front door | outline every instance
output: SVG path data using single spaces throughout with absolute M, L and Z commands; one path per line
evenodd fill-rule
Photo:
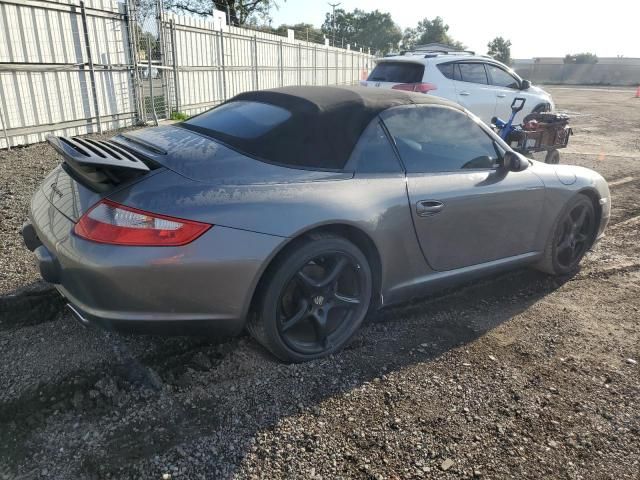
M 541 218 L 544 196 L 544 185 L 532 171 L 508 172 L 496 165 L 503 152 L 492 136 L 464 113 L 449 107 L 420 105 L 390 109 L 381 116 L 394 139 L 407 172 L 408 197 L 417 237 L 427 262 L 435 270 L 446 271 L 528 253 L 533 250 Z
M 487 63 L 486 66 L 490 87 L 496 98 L 496 106 L 495 115 L 505 121 L 509 119 L 511 115 L 511 104 L 516 97 L 524 97 L 519 88 L 520 84 L 518 80 L 507 71 L 496 65 Z M 515 124 L 521 123 L 526 111 L 530 111 L 533 106 L 527 105 L 527 108 L 517 114 L 513 122 Z

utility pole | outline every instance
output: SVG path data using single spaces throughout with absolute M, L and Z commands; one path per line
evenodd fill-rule
M 335 17 L 335 9 L 336 7 L 341 5 L 341 3 L 337 3 L 333 4 L 332 3 L 328 3 L 328 5 L 332 7 L 332 20 L 333 40 L 332 44 L 335 48 L 335 36 L 336 32 Z

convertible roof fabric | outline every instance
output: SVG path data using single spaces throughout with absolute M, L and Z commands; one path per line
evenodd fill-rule
M 424 94 L 386 89 L 358 87 L 339 87 L 295 86 L 267 90 L 244 92 L 230 99 L 226 103 L 242 100 L 260 102 L 281 107 L 292 113 L 288 119 L 261 136 L 251 139 L 238 138 L 215 131 L 202 132 L 246 154 L 274 163 L 300 167 L 331 169 L 343 169 L 363 131 L 379 113 L 391 107 L 412 104 L 435 104 L 459 107 L 449 101 Z

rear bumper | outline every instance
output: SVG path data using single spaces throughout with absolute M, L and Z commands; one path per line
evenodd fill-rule
M 31 214 L 32 222 L 23 227 L 23 236 L 28 247 L 34 251 L 43 279 L 53 284 L 74 308 L 74 317 L 84 319 L 83 324 L 95 324 L 104 328 L 152 333 L 186 333 L 192 330 L 204 330 L 225 335 L 236 334 L 242 330 L 255 287 L 262 272 L 271 257 L 285 238 L 215 226 L 195 241 L 183 247 L 128 247 L 99 244 L 82 239 L 73 233 L 74 222 L 60 212 L 40 194 L 36 193 L 32 201 Z
M 66 308 L 67 312 L 78 322 L 85 327 L 97 327 L 109 331 L 114 331 L 126 333 L 161 335 L 189 335 L 196 334 L 205 335 L 228 336 L 237 335 L 242 328 L 244 323 L 237 318 L 223 318 L 212 316 L 204 316 L 200 318 L 194 318 L 194 315 L 154 315 L 152 318 L 126 315 L 121 318 L 113 316 L 114 312 L 100 312 L 100 317 L 85 311 L 72 303 L 67 303 Z M 64 297 L 66 292 L 62 287 L 56 287 Z

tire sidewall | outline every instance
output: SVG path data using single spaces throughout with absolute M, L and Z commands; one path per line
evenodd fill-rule
M 283 360 L 294 362 L 303 362 L 327 356 L 338 351 L 348 344 L 366 316 L 371 303 L 372 289 L 372 276 L 369 264 L 364 254 L 352 243 L 345 239 L 337 237 L 331 237 L 308 241 L 286 254 L 271 276 L 265 289 L 259 313 L 263 324 L 264 333 L 274 355 Z M 277 327 L 277 317 L 278 305 L 282 291 L 294 275 L 308 262 L 324 252 L 336 252 L 340 252 L 352 257 L 360 265 L 365 283 L 362 287 L 368 303 L 358 317 L 350 320 L 352 324 L 352 331 L 342 344 L 335 345 L 323 352 L 316 354 L 302 354 L 290 348 L 281 337 Z
M 592 202 L 584 195 L 580 194 L 571 201 L 570 201 L 558 218 L 552 235 L 551 256 L 553 270 L 559 275 L 563 275 L 575 271 L 582 260 L 591 247 L 592 246 L 596 230 L 596 220 L 595 209 Z M 576 262 L 572 266 L 566 267 L 560 264 L 557 259 L 557 245 L 562 232 L 561 225 L 568 214 L 579 204 L 583 204 L 589 209 L 594 222 L 593 231 L 589 240 L 589 245 Z

